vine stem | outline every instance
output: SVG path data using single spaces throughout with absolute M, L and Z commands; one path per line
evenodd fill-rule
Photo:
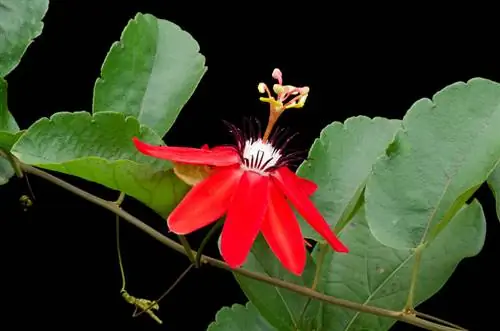
M 451 331 L 464 330 L 439 324 L 418 317 L 414 314 L 407 314 L 403 312 L 390 310 L 373 306 L 366 305 L 330 296 L 311 289 L 306 287 L 287 282 L 283 280 L 241 268 L 232 269 L 226 262 L 207 256 L 201 255 L 201 263 L 211 265 L 223 269 L 278 287 L 330 304 L 357 311 L 390 318 L 433 331 Z M 26 164 L 17 161 L 23 171 L 40 177 L 88 201 L 104 208 L 114 213 L 164 245 L 182 254 L 187 255 L 189 254 L 182 245 L 164 235 L 132 215 L 117 206 L 116 203 L 105 200 L 87 192 L 52 175 L 44 171 Z M 196 255 L 195 250 L 190 253 Z

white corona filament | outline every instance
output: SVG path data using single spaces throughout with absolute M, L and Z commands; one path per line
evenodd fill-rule
M 274 147 L 270 143 L 264 142 L 260 139 L 255 140 L 251 139 L 246 141 L 243 151 L 243 165 L 246 169 L 258 172 L 265 175 L 266 170 L 276 165 L 282 155 L 279 150 Z

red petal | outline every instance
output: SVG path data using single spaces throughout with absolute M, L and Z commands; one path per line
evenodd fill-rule
M 232 153 L 237 153 L 237 151 L 235 147 L 229 146 L 216 146 L 212 148 L 211 151 L 223 152 Z
M 190 190 L 181 202 L 167 218 L 168 225 L 171 231 L 178 234 L 187 234 L 207 225 L 221 217 L 227 210 L 232 197 L 243 173 L 239 168 L 223 168 L 196 185 Z
M 227 166 L 236 164 L 240 162 L 239 154 L 234 150 L 225 149 L 221 150 L 209 150 L 202 147 L 201 149 L 184 147 L 155 146 L 143 142 L 134 137 L 133 141 L 137 149 L 144 154 L 154 157 L 181 163 L 210 165 L 215 166 Z
M 210 148 L 208 144 L 205 144 L 201 146 L 202 151 L 203 150 L 220 151 L 236 151 L 235 147 L 231 146 L 223 146 L 225 145 L 219 146 L 215 146 L 212 148 Z
M 261 230 L 265 238 L 271 249 L 284 266 L 288 270 L 298 276 L 302 275 L 306 262 L 306 250 L 300 227 L 293 212 L 285 198 L 279 189 L 271 182 L 269 186 L 269 198 L 270 200 L 265 218 L 262 224 Z
M 240 266 L 244 263 L 254 241 L 258 234 L 267 209 L 268 199 L 267 190 L 270 180 L 268 176 L 263 176 L 254 172 L 249 171 L 245 171 L 237 188 L 227 214 L 221 237 L 221 253 L 224 259 L 232 268 L 236 268 Z
M 348 252 L 348 248 L 338 239 L 330 228 L 328 224 L 301 188 L 296 181 L 296 176 L 292 171 L 285 167 L 283 167 L 276 170 L 273 174 L 273 180 L 285 194 L 305 220 L 322 236 L 326 239 L 333 249 L 339 252 Z
M 294 174 L 294 175 L 296 178 L 297 183 L 306 194 L 306 195 L 311 196 L 317 189 L 318 185 L 312 181 L 305 178 L 300 177 Z

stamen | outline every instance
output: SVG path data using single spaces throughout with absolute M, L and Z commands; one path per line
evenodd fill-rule
M 277 68 L 275 68 L 272 73 L 272 77 L 277 80 L 280 85 L 282 85 L 282 72 Z
M 277 68 L 273 70 L 272 77 L 278 81 L 278 84 L 273 84 L 273 90 L 277 96 L 277 98 L 270 96 L 269 91 L 265 83 L 261 83 L 257 86 L 260 93 L 268 92 L 268 98 L 260 97 L 260 100 L 264 102 L 269 103 L 270 111 L 268 123 L 262 139 L 265 143 L 267 141 L 277 120 L 286 109 L 295 108 L 302 108 L 307 98 L 309 91 L 309 87 L 297 87 L 290 85 L 283 85 L 283 81 L 282 72 Z M 290 96 L 294 96 L 291 100 L 287 100 Z

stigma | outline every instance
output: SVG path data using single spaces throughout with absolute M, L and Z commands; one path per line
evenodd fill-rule
M 277 166 L 282 156 L 280 149 L 275 148 L 271 143 L 265 142 L 260 138 L 256 139 L 250 139 L 245 142 L 242 153 L 242 167 L 243 169 L 256 172 L 262 175 L 266 175 L 268 171 Z

